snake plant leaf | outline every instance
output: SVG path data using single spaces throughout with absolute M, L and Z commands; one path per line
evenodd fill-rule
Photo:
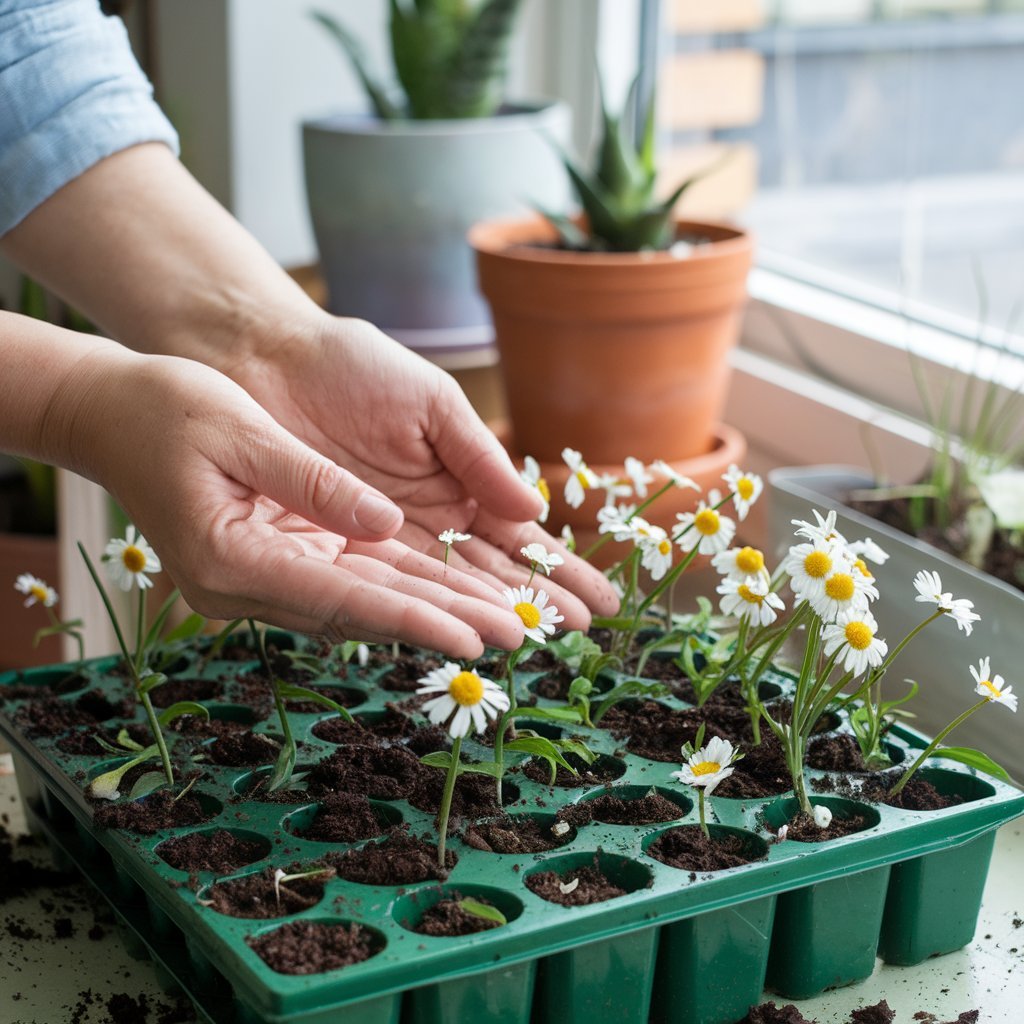
M 450 116 L 446 111 L 445 85 L 446 69 L 458 48 L 461 36 L 461 25 L 436 9 L 422 10 L 407 7 L 398 0 L 390 0 L 390 27 L 392 51 L 396 73 L 408 100 L 408 115 L 415 119 L 434 119 Z
M 512 28 L 521 6 L 521 0 L 486 0 L 468 20 L 451 66 L 447 84 L 449 116 L 462 117 L 483 117 L 493 115 L 500 105 L 502 89 L 506 73 Z
M 334 38 L 348 58 L 368 97 L 376 115 L 383 120 L 395 120 L 402 116 L 402 111 L 390 101 L 384 89 L 369 70 L 362 47 L 356 38 L 349 33 L 330 13 L 314 10 L 309 13 Z
M 586 233 L 576 223 L 573 219 L 566 215 L 547 210 L 535 203 L 534 208 L 546 219 L 559 235 L 559 242 L 565 249 L 576 249 L 580 250 L 588 248 L 589 239 Z

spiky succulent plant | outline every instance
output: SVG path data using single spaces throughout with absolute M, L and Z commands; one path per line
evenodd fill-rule
M 655 146 L 654 97 L 648 102 L 638 142 L 635 129 L 638 81 L 634 81 L 627 98 L 624 115 L 616 117 L 610 113 L 602 90 L 601 95 L 602 135 L 592 171 L 588 174 L 566 155 L 563 160 L 585 217 L 584 225 L 571 218 L 544 210 L 543 214 L 558 231 L 563 247 L 577 250 L 629 252 L 669 248 L 674 241 L 673 208 L 685 191 L 717 166 L 705 168 L 685 180 L 664 199 L 658 200 L 654 196 L 657 173 L 654 156 Z
M 394 68 L 405 96 L 405 104 L 395 102 L 388 91 L 370 71 L 359 41 L 329 13 L 317 10 L 310 13 L 340 45 L 364 87 L 374 111 L 382 120 L 472 118 L 494 115 L 501 101 L 509 43 L 521 0 L 390 0 L 390 30 Z

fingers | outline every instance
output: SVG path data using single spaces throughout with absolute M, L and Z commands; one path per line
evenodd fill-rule
M 452 382 L 450 387 L 444 388 L 437 401 L 438 406 L 431 420 L 429 439 L 438 457 L 453 476 L 461 482 L 469 496 L 476 499 L 482 506 L 511 520 L 533 520 L 542 513 L 543 502 L 534 489 L 522 481 L 510 458 L 491 430 L 481 421 L 461 390 Z
M 403 515 L 400 509 L 385 496 L 333 462 L 303 444 L 282 428 L 274 425 L 252 433 L 244 439 L 244 444 L 231 445 L 225 453 L 224 469 L 248 486 L 306 520 L 345 537 L 374 541 L 392 536 L 401 526 Z

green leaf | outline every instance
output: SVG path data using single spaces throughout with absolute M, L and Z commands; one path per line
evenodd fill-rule
M 46 637 L 65 634 L 74 636 L 79 634 L 82 624 L 82 620 L 78 619 L 65 623 L 60 623 L 38 629 L 34 635 L 33 642 L 33 647 L 38 647 L 39 643 Z
M 205 627 L 207 621 L 204 616 L 192 612 L 160 641 L 163 645 L 167 645 L 193 639 L 201 633 Z
M 489 904 L 483 903 L 470 897 L 463 897 L 457 904 L 460 909 L 479 918 L 497 923 L 499 925 L 504 925 L 508 923 L 504 914 L 497 908 Z
M 532 719 L 556 721 L 577 724 L 582 721 L 582 716 L 577 710 L 565 707 L 553 708 L 547 708 L 524 706 L 519 706 L 511 716 L 515 719 Z
M 584 698 L 588 698 L 595 688 L 591 680 L 585 676 L 578 676 L 573 679 L 568 691 L 568 701 L 573 704 Z
M 166 682 L 168 677 L 162 673 L 156 672 L 147 672 L 145 669 L 139 683 L 138 690 L 139 696 L 144 695 Z
M 588 765 L 593 763 L 597 758 L 597 754 L 591 750 L 583 741 L 571 739 L 560 739 L 554 743 L 564 752 L 573 754 L 581 759 Z
M 128 800 L 134 800 L 139 799 L 160 788 L 166 784 L 167 780 L 163 772 L 149 772 L 139 777 L 136 781 L 128 795 Z
M 592 620 L 592 627 L 599 629 L 608 629 L 616 631 L 631 629 L 633 625 L 633 618 L 628 616 L 612 617 L 605 617 L 595 616 Z
M 447 751 L 435 751 L 421 757 L 420 763 L 433 767 L 440 768 L 446 770 L 450 768 L 452 761 L 451 753 Z
M 310 689 L 281 681 L 278 681 L 277 686 L 281 698 L 308 700 L 319 704 L 331 710 L 338 712 L 343 719 L 349 722 L 355 721 L 347 708 L 328 697 Z
M 590 246 L 589 237 L 571 217 L 551 211 L 542 207 L 538 204 L 534 204 L 534 208 L 547 220 L 559 235 L 559 242 L 562 247 L 571 250 L 586 251 Z
M 268 792 L 273 792 L 286 787 L 291 782 L 296 760 L 296 745 L 292 742 L 283 744 L 280 752 L 270 781 L 268 785 Z
M 137 745 L 134 747 L 129 747 L 117 746 L 110 743 L 98 734 L 94 734 L 92 738 L 103 750 L 119 756 L 124 756 L 126 749 L 144 749 Z M 117 736 L 120 742 L 120 734 Z
M 210 717 L 209 710 L 203 705 L 193 701 L 180 701 L 163 710 L 158 717 L 158 723 L 162 726 L 169 726 L 175 719 L 188 715 L 193 715 L 208 721 Z
M 625 681 L 616 686 L 603 697 L 592 714 L 592 721 L 597 724 L 613 705 L 625 699 L 638 696 L 653 698 L 663 696 L 670 692 L 668 687 L 662 683 L 652 682 L 635 679 Z
M 553 780 L 557 766 L 563 767 L 574 775 L 578 774 L 577 770 L 567 761 L 558 747 L 549 739 L 539 736 L 524 736 L 505 743 L 505 750 L 526 753 L 543 759 L 549 763 Z
M 448 72 L 444 84 L 445 110 L 443 116 L 466 117 L 492 116 L 500 103 L 506 70 L 509 46 L 515 20 L 521 5 L 521 0 L 485 0 L 465 24 L 448 65 Z
M 495 778 L 501 778 L 504 774 L 504 767 L 492 761 L 486 762 L 462 763 L 461 762 L 456 775 L 461 775 L 466 773 L 486 775 Z
M 127 728 L 121 728 L 117 734 L 116 741 L 121 749 L 140 752 L 146 748 L 141 744 L 132 739 Z M 100 743 L 100 737 L 94 735 L 94 740 Z
M 978 750 L 964 747 L 939 747 L 929 756 L 937 758 L 943 758 L 960 762 L 999 779 L 1005 782 L 1012 782 L 1009 774 L 997 763 L 992 760 L 989 756 Z
M 214 660 L 219 654 L 228 639 L 245 621 L 244 619 L 236 619 L 227 623 L 223 629 L 218 633 L 204 654 L 204 661 Z

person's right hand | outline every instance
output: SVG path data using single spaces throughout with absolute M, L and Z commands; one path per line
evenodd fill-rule
M 222 619 L 252 617 L 287 629 L 376 643 L 398 639 L 459 658 L 478 658 L 485 643 L 512 650 L 523 642 L 522 624 L 495 588 L 392 538 L 404 521 L 401 511 L 381 494 L 286 432 L 240 387 L 215 370 L 188 360 L 102 349 L 81 360 L 65 390 L 74 392 L 65 418 L 49 428 L 69 431 L 74 469 L 105 486 L 152 545 L 190 606 L 205 615 Z

